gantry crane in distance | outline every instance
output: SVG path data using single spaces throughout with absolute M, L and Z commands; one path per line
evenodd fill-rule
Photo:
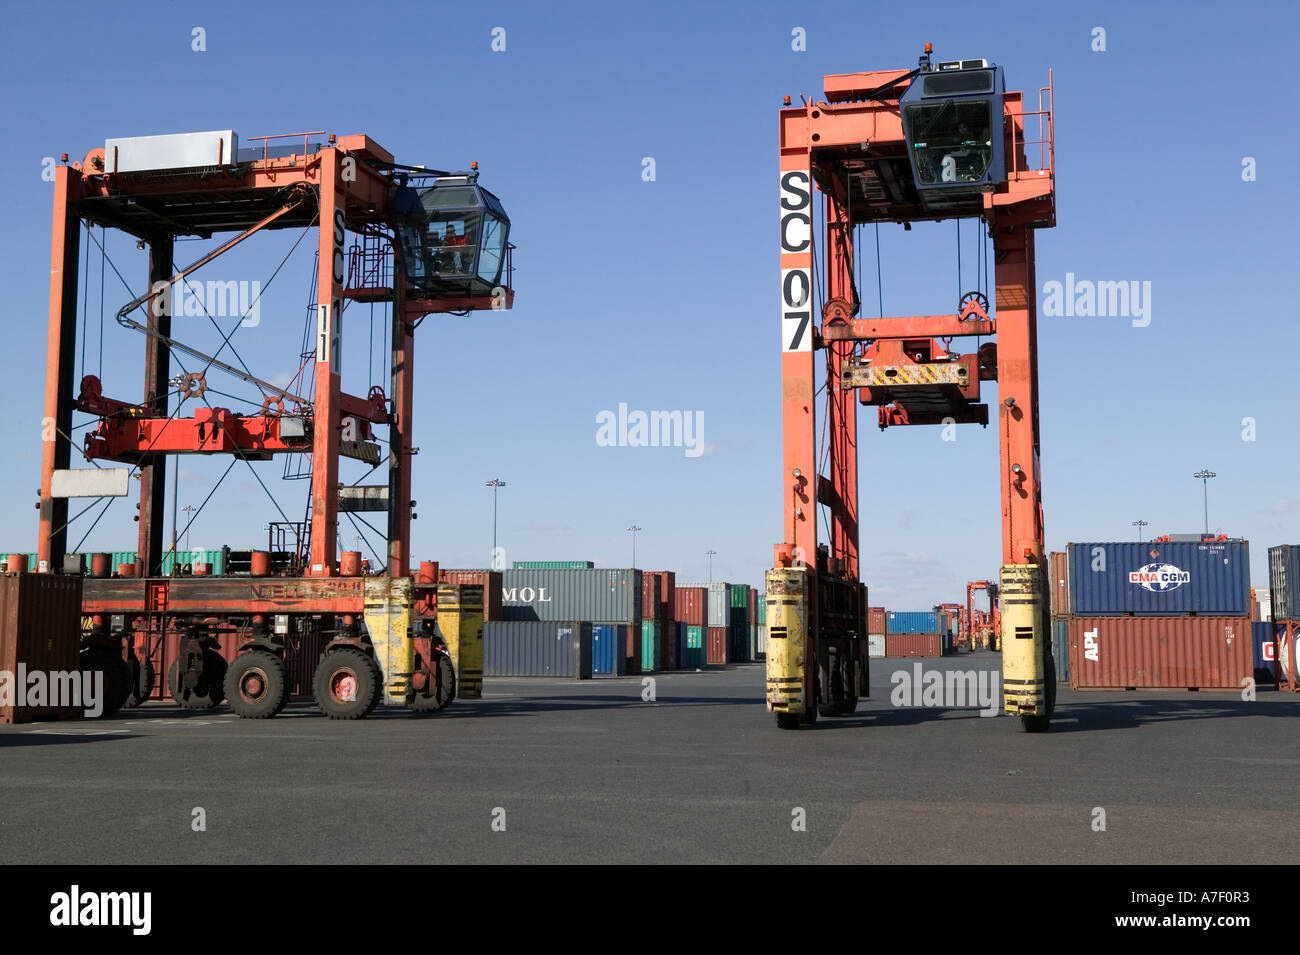
M 1056 692 L 1049 646 L 1040 486 L 1034 230 L 1055 225 L 1051 82 L 1039 91 L 1038 110 L 1027 111 L 1021 93 L 1004 91 L 1002 68 L 980 59 L 933 63 L 929 43 L 916 69 L 827 75 L 822 100 L 782 108 L 779 117 L 779 192 L 783 450 L 781 480 L 783 540 L 774 547 L 774 566 L 767 576 L 768 612 L 767 705 L 783 728 L 814 722 L 817 716 L 851 713 L 866 687 L 866 590 L 859 578 L 860 537 L 856 405 L 875 405 L 880 427 L 973 423 L 997 426 L 1002 514 L 1001 606 L 1005 713 L 1019 715 L 1027 731 L 1047 730 Z M 978 291 L 961 294 L 954 314 L 862 318 L 854 266 L 854 228 L 862 224 L 980 218 L 992 239 L 996 276 L 994 302 Z M 825 377 L 825 448 L 818 448 L 818 363 Z M 980 398 L 980 382 L 997 380 L 999 403 L 994 421 Z M 958 354 L 951 339 L 997 335 L 973 354 Z M 815 193 L 824 204 L 823 231 L 814 228 Z M 824 508 L 829 539 L 819 543 L 818 506 Z
M 313 676 L 315 700 L 331 718 L 364 717 L 382 699 L 419 710 L 440 710 L 457 693 L 475 696 L 482 677 L 470 643 L 481 653 L 481 588 L 439 586 L 436 564 L 426 562 L 412 575 L 411 541 L 415 331 L 425 314 L 511 308 L 509 220 L 499 200 L 478 184 L 478 171 L 446 172 L 401 164 L 371 137 L 310 133 L 256 138 L 244 149 L 233 130 L 109 140 L 76 163 L 58 165 L 55 178 L 45 415 L 54 428 L 43 448 L 36 572 L 83 574 L 83 665 L 105 672 L 110 712 L 128 697 L 148 698 L 145 645 L 179 633 L 180 649 L 167 680 L 180 705 L 204 709 L 226 698 L 241 717 L 268 717 L 287 701 L 286 637 L 310 625 L 326 632 L 329 641 Z M 254 236 L 285 228 L 314 235 L 318 258 L 299 377 L 280 388 L 226 353 L 233 326 L 214 355 L 205 354 L 177 339 L 169 302 L 193 273 Z M 221 576 L 164 576 L 163 527 L 168 459 L 179 454 L 229 455 L 252 462 L 294 452 L 310 459 L 307 518 L 292 524 L 293 549 L 249 550 Z M 122 306 L 116 321 L 144 337 L 143 395 L 135 401 L 107 396 L 123 387 L 121 369 L 74 381 L 79 251 L 83 223 L 120 230 L 148 249 L 147 292 Z M 130 477 L 139 479 L 138 560 L 114 573 L 107 560 L 66 560 L 70 497 L 127 496 Z M 391 303 L 391 392 L 375 384 L 365 396 L 342 392 L 343 315 L 350 302 Z M 340 515 L 367 511 L 386 516 L 386 566 L 367 571 L 358 552 L 337 553 Z M 261 409 L 249 415 L 212 404 L 208 380 L 229 374 L 261 391 Z M 228 236 L 217 248 L 181 270 L 173 263 L 176 238 Z M 371 485 L 340 485 L 340 457 L 356 458 L 380 473 Z M 92 466 L 72 469 L 74 410 L 93 416 L 76 452 Z M 240 652 L 229 665 L 214 648 L 219 632 L 238 636 Z M 375 428 L 387 429 L 389 453 L 381 458 Z M 173 357 L 184 372 L 174 393 L 169 382 Z M 358 335 L 350 350 L 361 356 L 367 340 Z M 460 657 L 460 674 L 453 671 L 447 649 Z
M 987 580 L 968 581 L 965 608 L 962 620 L 962 641 L 968 650 L 997 648 L 996 636 L 998 624 L 998 585 Z M 989 600 L 989 611 L 977 611 L 974 606 L 974 593 L 981 590 L 987 593 Z

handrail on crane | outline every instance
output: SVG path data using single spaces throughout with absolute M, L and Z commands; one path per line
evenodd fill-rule
M 267 136 L 247 137 L 247 141 L 263 141 L 263 147 L 262 160 L 268 159 L 269 141 L 273 139 L 292 138 L 302 137 L 304 145 L 304 156 L 310 152 L 310 137 L 328 135 L 326 131 L 312 131 L 304 133 L 278 134 Z
M 1021 145 L 1028 148 L 1036 144 L 1039 148 L 1039 158 L 1037 167 L 1031 168 L 1027 166 L 1022 170 L 1019 165 L 1020 149 L 1011 149 L 1012 174 L 1041 170 L 1054 173 L 1054 125 L 1053 121 L 1054 99 L 1054 84 L 1053 71 L 1049 70 L 1049 84 L 1038 91 L 1038 109 L 1034 111 L 1024 111 L 1009 113 L 1009 118 L 1020 117 L 1023 122 L 1026 117 L 1037 117 L 1038 125 L 1038 139 L 1034 140 L 1024 139 Z

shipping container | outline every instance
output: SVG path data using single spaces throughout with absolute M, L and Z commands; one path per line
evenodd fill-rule
M 659 668 L 661 656 L 662 627 L 659 620 L 642 620 L 641 627 L 640 667 L 641 673 L 649 673 L 654 672 Z
M 885 631 L 886 635 L 899 634 L 937 634 L 941 632 L 942 628 L 939 614 L 933 611 L 919 612 L 893 611 L 887 613 Z
M 80 577 L 47 574 L 7 573 L 0 577 L 0 673 L 8 674 L 12 696 L 0 705 L 0 724 L 23 723 L 36 719 L 72 719 L 80 715 L 79 708 L 71 706 L 50 706 L 48 696 L 42 706 L 17 706 L 21 667 L 24 675 L 38 671 L 45 673 L 46 694 L 50 691 L 56 672 L 77 675 L 58 681 L 60 686 L 67 686 L 67 680 L 75 679 L 79 688 L 85 685 L 79 675 L 82 581 Z M 25 695 L 32 685 L 27 681 L 22 687 L 25 704 L 32 698 Z
M 641 577 L 641 620 L 655 620 L 659 614 L 661 597 L 661 579 L 652 573 L 642 572 Z
M 482 569 L 447 569 L 439 568 L 439 583 L 482 586 L 484 595 L 484 622 L 502 620 L 502 571 Z
M 1057 682 L 1069 682 L 1069 617 L 1052 616 L 1051 623 L 1052 651 Z
M 707 616 L 703 625 L 710 627 L 726 627 L 730 620 L 730 608 L 729 604 L 730 596 L 729 585 L 723 581 L 709 584 L 697 583 L 678 584 L 678 588 L 704 589 L 707 593 L 706 612 Z
M 1271 598 L 1271 618 L 1275 621 L 1291 621 L 1300 619 L 1300 545 L 1278 545 L 1270 548 L 1268 552 Z
M 626 674 L 626 658 L 622 628 L 616 624 L 592 624 L 592 642 L 593 676 L 621 676 Z
M 1276 647 L 1272 622 L 1256 622 L 1251 625 L 1252 637 L 1254 677 L 1257 686 L 1276 686 L 1275 664 L 1276 656 Z
M 766 660 L 767 644 L 769 633 L 766 623 L 756 625 L 756 655 L 755 659 Z M 765 594 L 759 594 L 759 606 L 762 606 L 765 599 Z
M 1242 616 L 1145 616 L 1071 617 L 1069 623 L 1069 668 L 1072 688 L 1103 688 L 1242 689 L 1244 679 L 1253 676 L 1253 649 L 1249 618 Z
M 1300 689 L 1300 682 L 1297 678 L 1296 670 L 1300 665 L 1300 659 L 1297 655 L 1297 651 L 1300 647 L 1300 627 L 1291 622 L 1274 622 L 1274 638 L 1279 684 L 1293 693 Z
M 917 633 L 886 633 L 885 638 L 885 656 L 890 657 L 940 657 L 944 655 L 945 639 L 942 634 L 934 633 L 925 634 Z
M 1069 565 L 1067 552 L 1051 552 L 1048 558 L 1048 589 L 1050 604 L 1050 612 L 1053 617 L 1066 617 L 1070 613 L 1069 590 Z
M 707 626 L 707 588 L 684 585 L 678 585 L 675 591 L 674 598 L 674 616 L 677 621 L 700 627 Z
M 1250 613 L 1249 560 L 1248 543 L 1240 539 L 1204 542 L 1167 542 L 1073 543 L 1068 546 L 1071 613 L 1076 616 L 1105 616 L 1130 614 L 1156 616 L 1191 614 L 1214 616 L 1248 617 Z
M 758 593 L 755 606 L 755 618 L 757 623 L 765 626 L 767 622 L 766 609 L 766 593 Z
M 886 639 L 885 634 L 868 634 L 868 654 L 869 658 L 884 658 L 886 655 Z
M 683 624 L 678 625 L 685 628 L 685 660 L 687 669 L 703 669 L 707 663 L 706 640 L 706 628 L 702 626 Z
M 485 623 L 483 631 L 485 677 L 506 677 L 537 676 L 582 679 L 592 678 L 592 623 L 579 621 L 559 622 L 502 622 Z
M 506 621 L 558 621 L 584 620 L 604 623 L 639 624 L 641 619 L 641 572 L 635 569 L 509 570 L 502 572 L 502 614 Z
M 511 563 L 513 569 L 538 569 L 559 570 L 594 569 L 594 563 L 590 561 L 515 561 Z
M 868 633 L 884 634 L 886 630 L 886 609 L 883 607 L 868 607 Z
M 724 627 L 708 627 L 706 632 L 707 646 L 707 652 L 706 659 L 708 664 L 715 665 L 724 665 L 729 662 L 728 651 L 728 629 Z

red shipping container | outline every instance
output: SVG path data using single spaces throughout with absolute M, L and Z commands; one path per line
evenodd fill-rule
M 868 634 L 884 634 L 886 631 L 886 609 L 883 607 L 868 607 Z
M 724 665 L 728 663 L 728 630 L 724 627 L 708 627 L 706 635 L 707 648 L 706 663 L 714 665 Z
M 621 628 L 624 634 L 625 652 L 625 672 L 629 675 L 640 674 L 642 670 L 641 665 L 641 654 L 642 632 L 640 623 L 633 625 L 625 625 Z
M 1064 552 L 1054 552 L 1049 554 L 1048 571 L 1049 576 L 1048 589 L 1050 596 L 1050 612 L 1052 616 L 1061 617 L 1069 615 L 1069 583 L 1068 554 Z
M 1123 689 L 1154 688 L 1185 689 L 1241 689 L 1244 679 L 1253 678 L 1253 648 L 1250 621 L 1245 617 L 1204 617 L 1194 616 L 1160 617 L 1123 616 L 1119 617 L 1074 617 L 1069 622 L 1069 655 L 1071 688 Z
M 885 657 L 943 657 L 944 639 L 940 634 L 886 634 L 885 639 Z
M 502 575 L 500 571 L 466 569 L 439 569 L 439 583 L 467 585 L 479 585 L 484 587 L 484 621 L 502 621 Z
M 643 585 L 643 619 L 653 619 L 662 617 L 665 611 L 670 619 L 675 619 L 673 609 L 675 605 L 675 572 L 659 571 L 661 572 L 642 571 Z M 653 578 L 659 581 L 658 611 L 653 614 L 646 610 L 647 578 Z
M 46 574 L 11 573 L 0 577 L 0 670 L 8 673 L 13 693 L 0 711 L 0 724 L 25 723 L 35 719 L 73 719 L 81 715 L 75 706 L 17 706 L 17 684 L 20 665 L 32 672 L 42 671 L 50 681 L 54 672 L 78 673 L 81 626 L 82 579 L 78 577 Z
M 706 626 L 707 616 L 708 592 L 707 588 L 700 587 L 688 588 L 675 588 L 674 603 L 674 616 L 676 621 L 685 623 L 690 626 Z
M 641 620 L 653 620 L 657 617 L 662 596 L 661 590 L 662 586 L 662 581 L 659 575 L 655 573 L 642 571 Z

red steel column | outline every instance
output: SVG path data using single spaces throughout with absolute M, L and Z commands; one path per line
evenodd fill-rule
M 140 494 L 138 541 L 138 558 L 143 564 L 146 577 L 160 574 L 162 557 L 166 550 L 163 543 L 165 517 L 167 456 L 163 454 L 151 454 L 139 470 Z M 168 417 L 169 371 L 169 347 L 151 334 L 145 344 L 144 406 L 152 416 L 164 418 Z M 156 234 L 147 238 L 149 247 L 148 287 L 152 290 L 156 283 L 168 281 L 174 272 L 174 240 L 171 234 Z M 174 286 L 170 291 L 148 302 L 146 324 L 151 331 L 170 338 L 172 308 L 177 290 Z
M 1043 563 L 1044 555 L 1040 478 L 1035 284 L 1033 230 L 1000 217 L 995 230 L 995 254 L 998 387 L 998 423 L 1000 450 L 1004 564 Z
M 389 524 L 388 573 L 390 577 L 409 576 L 411 566 L 411 489 L 412 457 L 413 369 L 414 319 L 419 316 L 407 314 L 402 264 L 399 258 L 394 266 L 394 281 L 397 292 L 393 306 L 391 390 L 393 398 L 393 421 L 390 427 L 389 480 Z
M 783 543 L 777 546 L 775 566 L 805 562 L 815 568 L 817 540 L 816 519 L 815 365 L 812 284 L 812 180 L 807 135 L 807 110 L 800 108 L 781 111 L 780 199 L 781 339 L 783 450 L 780 484 L 783 498 Z
M 78 202 L 82 194 L 81 173 L 62 164 L 55 169 L 51 255 L 46 382 L 42 436 L 42 465 L 36 571 L 43 565 L 51 571 L 59 572 L 67 544 L 68 502 L 66 498 L 55 499 L 50 496 L 53 471 L 70 467 L 72 417 L 74 389 L 78 266 L 80 221 Z
M 312 468 L 312 506 L 308 571 L 309 576 L 330 576 L 334 574 L 338 515 L 338 462 L 340 433 L 341 311 L 343 284 L 345 279 L 344 260 L 345 220 L 339 181 L 339 152 L 335 147 L 321 150 L 320 182 L 319 249 L 314 426 Z
M 840 341 L 827 345 L 827 427 L 830 449 L 830 480 L 835 498 L 830 509 L 831 555 L 843 561 L 843 574 L 855 581 L 859 573 L 859 523 L 857 433 L 856 415 L 858 402 L 856 389 L 842 390 L 838 387 L 841 364 L 852 356 L 854 349 L 853 341 Z M 853 272 L 853 241 L 852 226 L 846 206 L 840 197 L 827 194 L 826 200 L 829 246 L 827 253 L 828 304 L 844 303 L 845 319 L 852 318 L 855 311 Z

